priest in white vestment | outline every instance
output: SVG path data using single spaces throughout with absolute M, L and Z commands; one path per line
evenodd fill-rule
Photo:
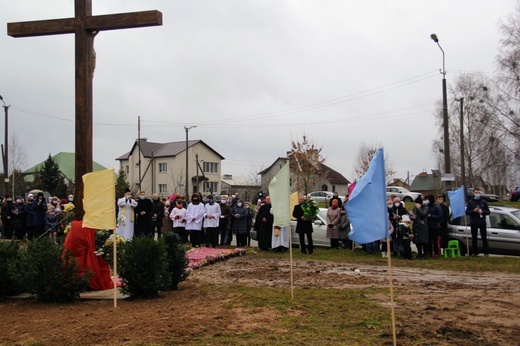
M 134 217 L 135 219 L 134 209 L 137 205 L 137 201 L 132 198 L 131 194 L 129 189 L 125 189 L 125 196 L 117 200 L 117 205 L 119 209 L 117 227 L 117 234 L 121 235 L 125 240 L 130 241 L 133 239 L 134 233 Z

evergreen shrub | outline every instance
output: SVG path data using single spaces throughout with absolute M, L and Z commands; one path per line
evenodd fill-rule
M 63 247 L 58 245 L 51 239 L 45 237 L 40 239 L 36 239 L 29 242 L 26 248 L 20 251 L 19 261 L 16 267 L 10 268 L 17 285 L 23 292 L 34 294 L 39 301 L 52 302 L 66 302 L 79 298 L 80 293 L 86 289 L 90 279 L 91 273 L 81 273 L 73 257 L 69 252 L 63 252 Z
M 122 244 L 121 260 L 118 264 L 118 275 L 121 277 L 122 285 L 121 289 L 122 293 L 135 297 L 140 297 L 144 298 L 156 296 L 159 291 L 168 289 L 170 286 L 170 276 L 168 272 L 168 265 L 166 253 L 166 247 L 163 241 L 159 242 L 147 237 L 134 237 L 132 241 Z
M 186 250 L 184 244 L 179 236 L 173 232 L 164 234 L 163 238 L 162 238 L 166 246 L 168 267 L 167 269 L 170 275 L 170 289 L 177 289 L 179 283 L 183 281 L 188 277 L 189 273 L 186 271 L 189 261 L 186 255 Z
M 8 267 L 16 267 L 16 261 L 18 261 L 19 246 L 18 242 L 10 241 L 6 241 L 4 242 L 0 242 L 0 300 L 17 293 L 14 280 L 12 276 L 12 272 Z

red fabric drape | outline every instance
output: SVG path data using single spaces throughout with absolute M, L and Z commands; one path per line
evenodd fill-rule
M 64 244 L 64 251 L 70 250 L 71 255 L 75 258 L 76 262 L 82 273 L 88 272 L 92 272 L 92 276 L 89 285 L 91 290 L 104 290 L 113 288 L 113 283 L 110 274 L 109 264 L 100 256 L 97 256 L 93 253 L 96 251 L 95 244 L 95 230 L 91 228 L 83 228 L 81 219 L 80 221 L 72 221 L 71 228 L 66 237 Z

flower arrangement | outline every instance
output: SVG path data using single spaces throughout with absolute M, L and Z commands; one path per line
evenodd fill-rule
M 104 259 L 110 263 L 112 262 L 113 258 L 113 244 L 115 238 L 116 245 L 124 244 L 126 241 L 122 236 L 118 235 L 114 236 L 110 231 L 106 230 L 96 230 L 95 238 L 96 246 L 96 251 L 94 252 L 96 256 L 103 256 Z
M 70 202 L 65 205 L 64 210 L 67 214 L 72 213 L 75 211 L 75 207 L 73 203 Z
M 70 231 L 71 227 L 71 223 L 68 223 L 65 227 L 63 231 L 63 232 L 65 235 Z
M 117 219 L 117 225 L 120 226 L 125 226 L 126 224 L 126 217 L 123 215 L 119 215 Z
M 312 220 L 318 213 L 319 209 L 316 203 L 313 199 L 307 198 L 302 204 L 302 209 L 304 213 L 304 217 L 308 220 Z

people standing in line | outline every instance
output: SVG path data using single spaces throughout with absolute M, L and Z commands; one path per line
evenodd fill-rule
M 172 221 L 172 228 L 173 232 L 177 234 L 181 238 L 184 243 L 188 242 L 188 234 L 185 228 L 187 219 L 186 218 L 186 209 L 184 208 L 184 204 L 181 198 L 178 197 L 173 204 L 174 206 L 169 214 L 169 217 Z
M 157 239 L 161 237 L 161 231 L 163 226 L 164 212 L 164 203 L 159 199 L 159 195 L 155 192 L 152 196 L 152 224 L 151 231 L 152 235 L 157 234 Z
M 479 252 L 478 245 L 478 235 L 480 230 L 480 233 L 484 255 L 487 256 L 489 255 L 489 249 L 487 237 L 486 216 L 490 214 L 490 211 L 486 200 L 482 199 L 480 193 L 481 192 L 479 188 L 474 188 L 474 198 L 468 201 L 466 209 L 466 215 L 470 215 L 470 226 L 472 237 L 472 256 L 478 256 Z
M 234 207 L 236 206 L 239 200 L 241 200 L 239 196 L 239 193 L 237 192 L 235 192 L 234 196 L 232 198 L 231 206 Z
M 134 210 L 136 218 L 135 227 L 135 236 L 150 236 L 151 231 L 152 227 L 152 214 L 153 212 L 152 201 L 145 196 L 145 191 L 141 191 L 139 194 L 139 198 L 137 201 L 137 205 Z
M 412 212 L 413 228 L 413 239 L 416 245 L 419 259 L 425 259 L 427 258 L 429 243 L 429 237 L 427 215 L 428 217 L 428 207 L 423 201 L 422 196 L 418 196 L 415 201 L 415 205 Z
M 124 220 L 118 221 L 117 226 L 117 234 L 121 235 L 125 240 L 130 241 L 132 240 L 134 236 L 135 208 L 138 204 L 132 197 L 130 190 L 127 188 L 123 197 L 117 200 L 117 205 L 119 209 L 118 218 L 124 218 Z
M 343 203 L 341 199 L 338 194 L 338 192 L 334 192 L 332 197 L 330 198 L 329 203 L 329 207 L 333 206 L 332 205 L 332 201 L 335 200 L 339 201 L 338 202 L 338 206 L 341 210 L 343 206 Z
M 10 240 L 13 238 L 12 219 L 13 200 L 11 194 L 6 194 L 2 202 L 1 213 L 1 218 L 3 229 L 3 237 Z
M 440 221 L 440 229 L 439 233 L 440 239 L 440 243 L 442 248 L 446 248 L 447 246 L 448 223 L 450 216 L 450 208 L 445 204 L 444 203 L 444 198 L 442 195 L 438 195 L 436 199 L 437 203 L 440 207 L 442 211 L 442 218 Z
M 273 226 L 274 218 L 271 212 L 271 203 L 270 196 L 265 197 L 265 202 L 260 208 L 255 219 L 255 224 L 259 225 L 257 236 L 258 238 L 258 246 L 261 250 L 266 251 L 271 249 L 272 235 Z
M 227 197 L 223 196 L 221 200 L 220 207 L 221 213 L 219 219 L 218 233 L 220 234 L 220 246 L 226 245 L 229 237 L 229 227 L 230 229 L 229 221 L 231 217 L 231 208 L 228 202 Z
M 307 219 L 304 214 L 302 206 L 305 201 L 305 196 L 300 195 L 299 200 L 299 204 L 295 205 L 293 210 L 292 215 L 296 220 L 297 223 L 295 232 L 299 234 L 300 249 L 303 254 L 313 254 L 314 249 L 312 236 L 313 230 L 312 219 Z M 305 240 L 305 236 L 307 239 L 307 246 Z
M 27 222 L 28 220 L 26 213 L 27 210 L 26 205 L 23 201 L 21 196 L 16 196 L 15 201 L 12 206 L 11 210 L 12 220 L 12 228 L 15 238 L 19 240 L 23 239 L 26 233 Z M 30 197 L 32 203 L 34 198 L 31 194 Z M 32 224 L 33 219 L 32 214 L 30 219 Z
M 250 246 L 251 242 L 251 230 L 253 223 L 253 219 L 255 215 L 254 211 L 253 210 L 250 205 L 250 204 L 251 203 L 246 201 L 244 204 L 245 207 L 247 212 L 246 220 L 247 224 L 247 246 Z
M 328 208 L 326 216 L 327 226 L 326 237 L 330 239 L 330 249 L 339 249 L 339 222 L 341 218 L 341 215 L 337 200 L 333 200 L 331 207 Z
M 200 247 L 203 240 L 202 225 L 205 211 L 204 206 L 201 202 L 200 198 L 198 194 L 193 194 L 192 197 L 191 202 L 186 210 L 186 230 L 189 234 L 192 247 L 196 248 Z
M 431 194 L 426 196 L 426 200 L 424 201 L 428 207 L 428 221 L 429 241 L 430 245 L 428 249 L 431 256 L 432 257 L 440 255 L 440 247 L 441 249 L 440 240 L 440 235 L 441 223 L 443 216 L 441 207 L 435 203 L 435 196 Z
M 242 200 L 238 199 L 236 202 L 236 206 L 232 207 L 231 216 L 233 220 L 232 225 L 232 231 L 236 236 L 236 240 L 237 246 L 247 246 L 247 219 L 248 213 L 244 205 Z
M 218 229 L 221 212 L 219 204 L 214 202 L 214 199 L 212 195 L 207 195 L 208 202 L 204 206 L 205 210 L 204 219 L 204 227 L 206 232 L 205 243 L 206 247 L 213 246 L 211 247 L 216 248 L 218 244 Z

